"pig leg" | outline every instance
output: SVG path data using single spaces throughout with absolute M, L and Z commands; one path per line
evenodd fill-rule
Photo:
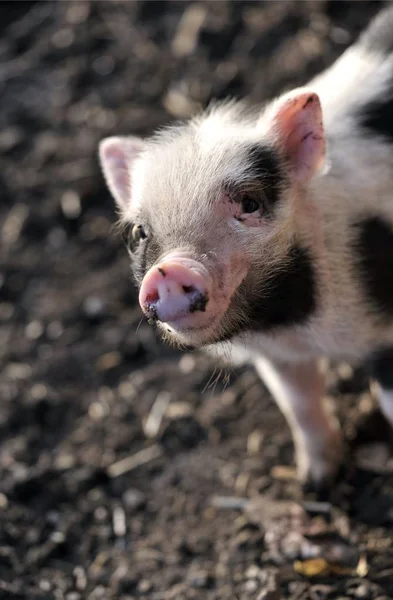
M 371 362 L 371 376 L 376 381 L 380 407 L 384 415 L 391 425 L 393 426 L 393 347 L 391 348 L 387 348 L 377 353 L 373 358 Z
M 340 464 L 342 449 L 342 438 L 334 418 L 328 416 L 323 407 L 322 398 L 324 387 L 323 377 L 318 368 L 316 361 L 296 364 L 287 364 L 273 363 L 262 357 L 257 357 L 254 362 L 257 370 L 285 416 L 292 432 L 295 447 L 297 468 L 299 479 L 304 483 L 310 484 L 314 487 L 321 488 L 334 478 Z

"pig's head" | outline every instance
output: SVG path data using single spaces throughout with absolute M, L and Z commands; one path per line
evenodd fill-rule
M 304 320 L 313 308 L 313 292 L 297 306 L 298 286 L 307 285 L 313 287 L 312 259 L 307 248 L 298 241 L 298 223 L 307 212 L 307 184 L 323 165 L 325 145 L 320 104 L 316 93 L 301 89 L 276 100 L 259 116 L 248 112 L 238 104 L 222 105 L 187 123 L 161 132 L 146 141 L 130 137 L 110 137 L 100 143 L 100 159 L 108 186 L 117 203 L 123 223 L 129 228 L 129 248 L 133 273 L 139 288 L 139 301 L 144 314 L 157 325 L 166 338 L 183 345 L 197 347 L 228 339 L 251 330 L 266 330 Z M 281 298 L 281 293 L 292 294 L 293 307 L 288 315 Z

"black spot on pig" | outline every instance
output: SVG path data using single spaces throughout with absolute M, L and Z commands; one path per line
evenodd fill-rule
M 249 148 L 248 153 L 249 169 L 248 173 L 250 178 L 258 181 L 261 185 L 263 192 L 265 207 L 273 209 L 280 198 L 286 179 L 281 164 L 280 160 L 273 148 L 267 146 L 255 145 Z
M 369 362 L 369 366 L 370 376 L 377 381 L 385 390 L 393 390 L 393 347 L 389 347 L 378 350 L 380 351 L 374 353 Z
M 391 80 L 389 88 L 390 90 L 378 98 L 371 101 L 361 108 L 358 114 L 359 122 L 362 127 L 372 133 L 385 137 L 388 141 L 393 143 L 393 80 Z
M 381 11 L 372 21 L 370 25 L 361 35 L 359 39 L 359 45 L 368 51 L 381 53 L 386 55 L 393 52 L 393 10 L 391 6 L 385 10 Z
M 199 312 L 197 311 L 204 312 L 206 311 L 206 306 L 208 302 L 208 295 L 204 293 L 198 293 L 193 300 L 190 306 L 189 311 L 190 313 Z
M 263 282 L 259 284 L 255 273 L 251 273 L 239 287 L 231 308 L 233 314 L 244 314 L 245 316 L 241 323 L 231 318 L 225 325 L 225 333 L 219 341 L 225 341 L 237 335 L 247 332 L 267 332 L 280 328 L 304 324 L 317 310 L 317 287 L 315 271 L 311 254 L 307 249 L 295 243 L 288 253 L 287 258 L 280 266 L 272 267 L 271 272 L 263 278 Z
M 308 250 L 295 244 L 289 252 L 288 259 L 282 267 L 273 269 L 259 293 L 253 295 L 253 303 L 248 308 L 251 324 L 251 329 L 266 331 L 279 327 L 303 324 L 316 311 L 316 280 L 312 258 Z
M 365 295 L 374 313 L 379 317 L 393 319 L 393 229 L 391 225 L 380 217 L 370 217 L 354 224 L 355 232 L 355 237 L 353 245 L 355 267 L 358 271 Z

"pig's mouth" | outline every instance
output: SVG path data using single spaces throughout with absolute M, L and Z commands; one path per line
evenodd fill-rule
M 157 322 L 157 326 L 161 331 L 165 340 L 171 343 L 177 344 L 182 347 L 186 347 L 190 349 L 197 349 L 219 340 L 222 336 L 218 333 L 220 330 L 221 315 L 217 315 L 211 317 L 202 324 L 190 323 L 187 317 L 180 319 L 174 323 L 167 323 Z

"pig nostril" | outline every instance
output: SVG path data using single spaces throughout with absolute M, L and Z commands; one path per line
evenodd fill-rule
M 146 304 L 149 304 L 158 302 L 160 298 L 158 291 L 159 290 L 154 290 L 154 291 L 147 295 L 146 298 Z
M 190 319 L 192 314 L 205 312 L 209 301 L 208 291 L 209 287 L 209 280 L 204 273 L 195 272 L 186 265 L 174 263 L 164 263 L 156 266 L 147 273 L 142 283 L 139 295 L 139 303 L 150 324 L 156 321 L 163 323 L 183 323 L 185 319 Z M 194 317 L 191 324 L 198 321 L 199 317 Z
M 191 285 L 183 285 L 182 288 L 185 294 L 190 297 L 190 302 L 189 311 L 190 313 L 201 312 L 205 312 L 208 301 L 208 297 L 207 293 L 199 291 L 197 287 Z
M 183 291 L 187 294 L 189 294 L 193 292 L 197 291 L 195 287 L 191 285 L 189 286 L 183 285 L 182 287 Z
M 207 294 L 205 293 L 199 293 L 197 294 L 196 294 L 191 304 L 189 309 L 190 313 L 199 312 L 205 312 L 206 310 L 206 306 L 208 303 L 209 299 Z

